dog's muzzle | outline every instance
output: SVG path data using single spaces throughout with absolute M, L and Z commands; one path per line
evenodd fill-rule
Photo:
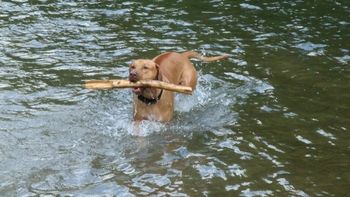
M 137 82 L 138 80 L 137 73 L 135 71 L 131 71 L 129 74 L 129 81 L 133 82 Z

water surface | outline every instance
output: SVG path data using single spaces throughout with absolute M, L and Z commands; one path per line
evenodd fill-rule
M 200 2 L 176 1 L 78 1 L 14 0 L 0 2 L 0 190 L 1 196 L 33 196 L 42 195 L 81 196 L 91 195 L 104 196 L 138 196 L 143 195 L 168 196 L 347 196 L 350 182 L 350 67 L 350 2 L 345 0 L 263 2 L 218 0 Z M 132 135 L 131 90 L 114 90 L 96 91 L 84 89 L 81 85 L 83 80 L 94 79 L 115 79 L 126 78 L 128 74 L 127 65 L 135 58 L 151 58 L 165 51 L 180 51 L 194 50 L 206 55 L 231 54 L 227 61 L 211 63 L 193 62 L 199 73 L 198 88 L 193 96 L 177 95 L 176 116 L 172 123 L 164 124 L 147 121 L 143 123 L 140 136 Z

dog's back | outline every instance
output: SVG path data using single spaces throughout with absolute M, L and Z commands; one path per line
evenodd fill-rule
M 174 52 L 169 52 L 160 55 L 153 59 L 153 61 L 157 63 L 159 65 L 160 73 L 167 78 L 170 82 L 170 83 L 193 87 L 192 88 L 193 90 L 196 88 L 197 80 L 197 76 L 195 67 L 193 65 L 189 59 L 188 56 L 178 53 Z

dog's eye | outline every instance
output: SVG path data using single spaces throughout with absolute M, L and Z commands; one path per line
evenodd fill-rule
M 144 69 L 146 69 L 146 70 L 150 68 L 145 66 Z
M 129 67 L 132 69 L 135 69 L 135 66 L 133 65 Z

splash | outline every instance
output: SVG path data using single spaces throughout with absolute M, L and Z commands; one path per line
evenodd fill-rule
M 105 101 L 99 103 L 105 103 L 95 108 L 94 111 L 98 111 L 100 117 L 96 123 L 102 129 L 104 134 L 110 135 L 116 137 L 124 135 L 144 136 L 170 131 L 175 132 L 186 133 L 194 131 L 221 130 L 226 126 L 235 124 L 238 119 L 238 113 L 231 109 L 238 103 L 243 101 L 252 93 L 263 93 L 274 88 L 267 83 L 257 79 L 233 73 L 225 73 L 231 79 L 238 80 L 236 85 L 208 74 L 199 76 L 197 88 L 192 96 L 177 94 L 175 98 L 175 116 L 173 121 L 169 123 L 163 123 L 151 121 L 142 121 L 135 132 L 135 126 L 133 126 L 131 113 L 132 109 L 131 91 L 123 91 L 117 92 Z M 112 102 L 117 104 L 112 106 Z

